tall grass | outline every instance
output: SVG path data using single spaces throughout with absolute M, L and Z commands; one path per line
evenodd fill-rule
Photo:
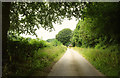
M 35 75 L 39 76 L 44 74 L 38 73 L 38 70 L 40 72 L 41 71 L 47 74 L 49 73 L 47 72 L 51 71 L 49 69 L 45 70 L 45 68 L 50 66 L 54 63 L 59 60 L 61 56 L 65 53 L 66 49 L 66 47 L 62 46 L 55 46 L 57 47 L 51 46 L 53 47 L 48 47 L 40 49 L 37 51 L 36 52 L 34 55 L 32 66 L 33 69 L 35 73 L 31 75 Z
M 64 53 L 66 51 L 66 47 L 65 47 L 61 44 L 59 42 L 55 41 L 56 46 L 55 46 L 51 43 L 49 43 L 43 40 L 39 39 L 35 39 L 19 37 L 13 36 L 15 37 L 8 37 L 7 46 L 8 44 L 7 51 L 9 58 L 3 67 L 3 77 L 12 76 L 27 76 L 31 74 L 31 72 L 37 71 L 46 72 L 46 74 L 47 76 L 48 70 L 45 68 L 48 67 L 57 60 L 60 59 L 57 57 L 61 57 Z M 39 75 L 41 75 L 40 72 Z M 2 59 L 5 60 L 7 59 Z M 44 70 L 46 69 L 46 71 Z
M 101 49 L 87 48 L 74 47 L 73 49 L 77 51 L 81 54 L 83 55 L 81 56 L 83 56 L 92 64 L 94 64 L 92 65 L 96 67 L 96 69 L 97 69 L 105 75 L 108 76 L 117 76 L 120 74 L 118 74 L 120 71 L 120 66 L 119 65 L 120 59 L 118 53 L 120 52 L 117 50 L 113 51 L 112 52 L 110 48 L 105 49 Z

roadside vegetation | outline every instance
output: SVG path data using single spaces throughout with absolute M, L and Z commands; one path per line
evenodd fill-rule
M 9 60 L 4 60 L 5 66 L 4 70 L 3 71 L 3 77 L 10 76 L 28 76 L 32 75 L 43 76 L 47 76 L 47 75 L 50 71 L 53 64 L 60 59 L 61 56 L 65 53 L 66 49 L 66 47 L 62 45 L 63 44 L 56 40 L 52 40 L 54 41 L 48 43 L 48 42 L 45 41 L 38 38 L 39 39 L 24 38 L 19 36 L 11 35 L 8 38 L 8 47 L 7 51 L 9 54 Z
M 28 70 L 35 69 L 35 66 L 38 62 L 38 66 L 37 67 L 41 66 L 41 70 L 43 70 L 42 68 L 47 67 L 48 63 L 47 65 L 45 61 L 45 63 L 46 65 L 43 64 L 41 65 L 41 63 L 37 61 L 35 63 L 35 53 L 42 50 L 44 48 L 52 50 L 58 52 L 59 56 L 61 53 L 62 55 L 63 49 L 65 53 L 65 47 L 63 47 L 57 44 L 59 46 L 52 46 L 55 44 L 50 43 L 49 45 L 46 41 L 40 40 L 35 40 L 33 39 L 29 42 L 28 43 L 29 39 L 27 40 L 23 38 L 22 40 L 14 41 L 15 40 L 10 40 L 7 38 L 8 34 L 8 32 L 13 33 L 17 35 L 24 34 L 31 35 L 35 35 L 37 36 L 35 32 L 42 27 L 43 28 L 48 31 L 50 31 L 54 30 L 53 22 L 54 23 L 62 23 L 62 19 L 67 18 L 71 19 L 72 16 L 79 18 L 80 16 L 82 16 L 75 12 L 79 10 L 74 9 L 77 7 L 84 7 L 82 6 L 86 3 L 79 3 L 75 2 L 75 3 L 60 2 L 54 3 L 56 2 L 2 2 L 2 65 L 3 77 L 11 75 L 11 74 L 16 75 L 22 74 L 23 75 L 29 72 Z M 47 56 L 47 54 L 42 54 L 43 56 L 41 57 L 40 62 L 42 60 L 49 59 L 47 60 L 54 59 L 58 56 L 57 55 L 55 52 L 52 54 L 48 54 L 51 55 L 53 55 L 52 59 L 51 56 L 46 57 L 44 56 Z M 58 49 L 54 48 L 52 47 L 59 47 Z M 49 51 L 44 49 L 45 51 L 49 53 Z M 80 13 L 80 10 L 83 8 L 80 8 L 79 11 Z M 42 58 L 43 57 L 45 57 L 45 58 L 46 59 Z M 36 64 L 31 64 L 34 63 Z M 52 53 L 51 51 L 50 53 Z M 71 6 L 73 7 L 70 7 Z M 55 53 L 55 56 L 54 54 Z M 27 62 L 29 63 L 26 63 Z M 22 72 L 24 73 L 21 73 Z
M 120 32 L 119 28 L 120 24 L 120 3 L 118 2 L 85 2 L 56 2 L 58 3 L 52 2 L 12 2 L 6 3 L 8 2 L 3 2 L 2 5 L 2 71 L 3 77 L 6 77 L 10 75 L 19 76 L 23 75 L 25 76 L 35 72 L 42 72 L 42 75 L 46 75 L 48 71 L 50 66 L 55 62 L 63 55 L 67 48 L 62 45 L 68 46 L 70 43 L 74 47 L 76 47 L 74 49 L 78 51 L 87 59 L 99 70 L 107 76 L 116 76 L 120 75 Z M 37 36 L 35 32 L 36 30 L 41 28 L 41 27 L 48 31 L 50 31 L 54 30 L 53 22 L 54 23 L 62 23 L 62 19 L 66 18 L 70 19 L 74 17 L 79 21 L 74 31 L 73 32 L 69 29 L 61 31 L 56 35 L 56 39 L 49 40 L 45 41 L 38 38 L 38 39 L 25 38 L 18 36 L 21 34 L 35 35 Z M 33 75 L 37 75 L 39 74 L 35 74 Z
M 90 3 L 87 8 L 82 11 L 84 12 L 83 16 L 85 16 L 83 20 L 82 18 L 78 23 L 75 30 L 73 32 L 73 37 L 71 38 L 71 42 L 73 46 L 77 46 L 74 49 L 78 51 L 81 54 L 88 60 L 89 60 L 91 64 L 92 64 L 100 71 L 107 76 L 119 76 L 120 74 L 120 54 L 120 33 L 119 28 L 120 22 L 119 24 L 120 12 L 120 4 L 118 3 Z
M 95 67 L 97 67 L 95 68 L 104 74 L 104 75 L 109 76 L 118 76 L 119 74 L 118 75 L 119 72 L 119 68 L 120 70 L 119 66 L 119 62 L 120 60 L 117 58 L 120 56 L 116 55 L 120 52 L 116 50 L 117 51 L 111 51 L 109 48 L 104 50 L 102 49 L 88 48 L 73 47 L 73 49 L 80 53 L 83 57 L 84 57 Z

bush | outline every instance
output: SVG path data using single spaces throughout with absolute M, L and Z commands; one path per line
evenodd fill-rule
M 56 40 L 54 40 L 50 43 L 54 46 L 58 46 L 63 44 L 59 41 L 55 39 Z
M 55 59 L 59 56 L 63 55 L 66 49 L 65 48 L 67 47 L 62 46 L 62 45 L 59 41 L 55 40 L 53 42 L 49 43 L 43 40 L 37 39 L 26 38 L 13 36 L 9 36 L 8 38 L 7 45 L 8 45 L 7 50 L 9 57 L 9 58 L 5 64 L 4 68 L 3 69 L 3 75 L 4 77 L 9 75 L 9 76 L 13 75 L 13 76 L 17 75 L 15 76 L 21 75 L 19 76 L 24 75 L 30 75 L 30 72 L 37 70 L 43 71 L 45 67 L 49 66 L 51 64 L 49 63 L 55 62 Z

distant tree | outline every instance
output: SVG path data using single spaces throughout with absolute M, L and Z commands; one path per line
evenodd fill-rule
M 56 39 L 55 39 L 50 43 L 54 46 L 58 46 L 63 44 L 62 43 Z
M 45 40 L 50 43 L 51 43 L 52 46 L 58 46 L 62 44 L 61 42 L 54 38 L 52 39 Z
M 62 30 L 56 35 L 56 39 L 62 43 L 64 43 L 62 44 L 68 46 L 70 42 L 70 40 L 72 36 L 72 30 L 68 28 L 66 28 Z
M 7 36 L 8 32 L 18 34 L 18 35 L 23 33 L 24 34 L 36 35 L 35 31 L 40 28 L 42 27 L 43 28 L 50 31 L 54 29 L 53 24 L 54 23 L 61 23 L 62 21 L 62 19 L 66 18 L 71 19 L 72 17 L 72 16 L 79 19 L 81 17 L 81 13 L 83 9 L 83 8 L 86 3 L 80 2 L 2 2 L 2 45 L 3 59 L 9 59 L 8 53 L 7 50 Z
M 2 46 L 2 52 L 6 53 L 6 54 L 2 54 L 4 55 L 8 55 L 7 54 L 6 49 L 7 51 L 7 34 L 9 30 L 9 33 L 13 33 L 18 34 L 18 35 L 22 33 L 25 34 L 36 35 L 35 31 L 41 27 L 47 29 L 45 30 L 50 30 L 54 29 L 53 25 L 53 21 L 55 23 L 61 23 L 62 21 L 62 19 L 67 18 L 71 19 L 72 16 L 79 19 L 81 17 L 81 13 L 86 3 L 80 2 L 3 2 L 2 5 L 2 41 L 3 39 Z
M 51 39 L 48 39 L 45 41 L 50 42 L 51 42 L 55 40 L 55 38 Z

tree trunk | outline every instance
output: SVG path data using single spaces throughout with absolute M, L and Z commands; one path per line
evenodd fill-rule
M 3 62 L 2 63 L 4 67 L 4 64 L 8 61 L 9 57 L 8 59 L 7 45 L 7 33 L 9 29 L 10 25 L 10 17 L 9 19 L 10 9 L 11 3 L 9 2 L 6 2 L 2 3 L 2 58 Z

